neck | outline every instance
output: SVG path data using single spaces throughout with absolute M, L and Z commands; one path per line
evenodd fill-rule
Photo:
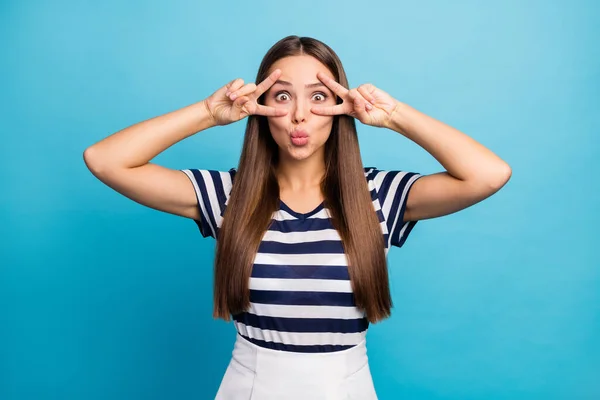
M 290 191 L 295 192 L 313 188 L 320 185 L 322 179 L 325 173 L 325 163 L 323 157 L 313 157 L 303 160 L 295 160 L 280 158 L 279 163 L 276 169 L 276 173 L 279 185 L 281 190 Z

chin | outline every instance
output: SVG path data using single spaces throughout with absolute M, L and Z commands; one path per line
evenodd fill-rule
M 298 148 L 292 145 L 282 151 L 286 152 L 285 153 L 285 157 L 299 161 L 307 159 L 311 157 L 315 152 L 315 148 Z M 282 149 L 280 149 L 281 154 Z

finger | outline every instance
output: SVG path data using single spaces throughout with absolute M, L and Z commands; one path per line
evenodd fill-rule
M 241 88 L 244 84 L 244 83 L 243 79 L 239 78 L 237 78 L 228 84 L 227 87 L 226 96 L 229 96 L 230 93 Z
M 274 71 L 264 80 L 257 86 L 253 96 L 255 97 L 253 98 L 258 98 L 272 86 L 273 86 L 281 74 L 281 69 L 277 69 Z
M 360 121 L 365 121 L 369 120 L 369 113 L 373 108 L 373 106 L 363 98 L 361 94 L 356 89 L 352 89 L 348 95 L 350 97 L 352 104 L 352 111 L 350 115 L 356 118 Z
M 374 104 L 376 100 L 375 99 L 371 93 L 371 91 L 372 85 L 369 84 L 360 85 L 357 89 L 360 94 L 368 101 L 373 104 Z
M 244 114 L 247 116 L 254 114 L 252 112 L 253 108 L 252 103 L 248 97 L 244 95 L 244 97 L 239 98 L 235 101 L 240 101 L 240 114 Z
M 317 73 L 317 78 L 320 80 L 328 87 L 337 95 L 342 98 L 345 97 L 348 92 L 348 89 L 347 89 L 333 79 L 321 72 Z
M 322 106 L 312 107 L 310 111 L 318 115 L 329 116 L 347 114 L 346 105 L 344 104 L 338 104 L 340 105 L 330 106 Z
M 229 96 L 232 101 L 239 97 L 247 95 L 251 93 L 256 89 L 256 85 L 253 83 L 249 83 L 240 88 L 241 89 L 235 90 L 230 92 Z
M 349 91 L 348 95 L 351 100 L 352 100 L 353 104 L 353 109 L 358 112 L 364 110 L 364 109 L 371 110 L 373 107 L 362 95 L 357 89 L 353 89 Z
M 283 108 L 279 108 L 260 105 L 258 105 L 254 113 L 255 115 L 270 116 L 275 117 L 287 115 L 288 111 L 287 109 Z
M 249 100 L 250 99 L 246 96 L 243 96 L 238 98 L 233 102 L 233 106 L 235 107 L 242 108 Z
M 229 89 L 237 79 L 235 79 L 231 81 L 226 85 L 227 90 L 228 89 Z

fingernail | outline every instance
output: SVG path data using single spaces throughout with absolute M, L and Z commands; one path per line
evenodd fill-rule
M 230 93 L 228 90 L 226 93 L 227 98 L 228 96 L 229 98 Z
M 231 95 L 230 97 L 232 101 L 236 99 L 237 97 L 237 95 L 235 94 Z

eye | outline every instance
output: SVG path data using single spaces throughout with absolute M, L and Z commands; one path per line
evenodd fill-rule
M 275 94 L 275 99 L 278 101 L 284 101 L 289 100 L 289 96 L 287 92 L 283 92 L 283 91 Z M 284 96 L 288 98 L 283 98 L 280 96 Z
M 325 101 L 328 97 L 325 93 L 319 92 L 318 93 L 314 93 L 316 94 L 312 97 L 314 98 L 318 96 L 322 97 L 320 98 L 322 99 L 316 101 Z

